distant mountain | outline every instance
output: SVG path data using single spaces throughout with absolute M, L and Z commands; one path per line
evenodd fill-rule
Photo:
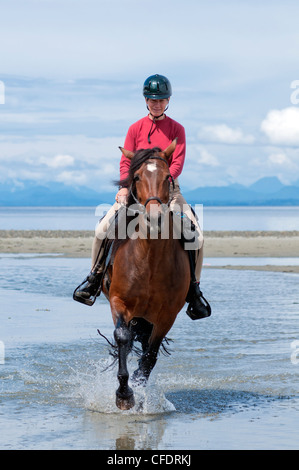
M 214 206 L 247 206 L 251 205 L 255 206 L 260 205 L 299 205 L 299 181 L 291 185 L 284 185 L 277 177 L 269 177 L 260 179 L 253 184 L 247 187 L 239 184 L 217 187 L 208 186 L 195 189 L 191 191 L 183 191 L 185 199 L 191 204 L 201 203 L 205 205 Z M 0 206 L 91 206 L 95 206 L 104 203 L 113 204 L 115 197 L 115 192 L 100 192 L 84 187 L 75 187 L 67 186 L 61 183 L 53 183 L 44 185 L 33 182 L 22 182 L 22 184 L 16 184 L 13 182 L 10 183 L 0 184 Z
M 22 183 L 22 185 L 17 185 L 13 183 L 0 184 L 0 206 L 51 206 L 55 207 L 70 206 L 93 206 L 102 203 L 114 203 L 115 193 L 99 193 L 86 187 L 73 187 L 65 185 L 61 183 L 54 183 L 42 185 L 31 182 Z
M 299 181 L 292 185 L 284 185 L 277 177 L 265 177 L 260 179 L 248 187 L 237 184 L 219 187 L 203 187 L 190 191 L 185 191 L 184 196 L 188 202 L 192 204 L 201 203 L 205 205 L 216 206 L 230 206 L 234 205 L 239 206 L 253 206 L 268 205 L 272 206 L 291 205 L 299 205 Z
M 259 193 L 269 194 L 274 193 L 280 190 L 284 187 L 283 183 L 276 177 L 265 177 L 260 179 L 251 185 L 250 184 L 249 189 Z

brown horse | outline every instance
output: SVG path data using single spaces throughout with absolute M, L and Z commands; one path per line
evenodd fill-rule
M 184 306 L 190 283 L 190 268 L 188 254 L 183 248 L 178 237 L 173 237 L 173 220 L 169 210 L 171 177 L 169 171 L 168 161 L 177 145 L 175 140 L 164 152 L 157 148 L 139 151 L 134 154 L 120 147 L 124 155 L 131 159 L 130 172 L 126 182 L 131 191 L 127 206 L 135 202 L 142 209 L 137 217 L 139 231 L 119 242 L 109 274 L 111 282 L 109 292 L 103 286 L 103 292 L 109 300 L 115 328 L 114 335 L 118 351 L 118 373 L 119 387 L 116 392 L 116 404 L 121 409 L 129 409 L 135 405 L 133 391 L 128 385 L 127 355 L 131 351 L 134 339 L 142 344 L 142 355 L 137 368 L 132 377 L 133 383 L 145 385 L 156 362 L 159 349 L 163 340 L 175 321 L 177 315 Z M 167 236 L 163 236 L 163 231 L 167 225 Z M 155 236 L 150 236 L 154 230 Z

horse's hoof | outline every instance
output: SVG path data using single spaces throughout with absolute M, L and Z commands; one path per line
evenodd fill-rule
M 121 393 L 116 392 L 116 405 L 119 409 L 124 410 L 128 410 L 135 406 L 135 402 L 134 395 L 132 390 L 130 390 L 130 392 L 128 395 L 124 396 L 124 394 L 119 394 Z

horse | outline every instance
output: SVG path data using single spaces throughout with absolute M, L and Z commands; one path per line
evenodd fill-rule
M 139 231 L 121 240 L 115 240 L 117 247 L 113 256 L 113 265 L 109 266 L 110 287 L 108 291 L 103 280 L 102 291 L 109 301 L 115 329 L 114 333 L 115 345 L 117 350 L 119 387 L 116 391 L 116 406 L 122 410 L 127 410 L 135 406 L 134 393 L 128 383 L 129 379 L 127 364 L 127 357 L 133 346 L 134 341 L 140 342 L 142 347 L 141 357 L 138 362 L 138 367 L 132 375 L 132 383 L 145 386 L 156 363 L 159 350 L 161 345 L 176 319 L 177 315 L 184 306 L 190 283 L 190 267 L 188 255 L 178 237 L 174 236 L 172 215 L 169 207 L 171 200 L 170 192 L 171 179 L 168 162 L 176 147 L 176 139 L 163 151 L 159 148 L 140 150 L 135 153 L 119 147 L 123 154 L 131 160 L 129 174 L 125 185 L 130 189 L 127 205 L 128 210 L 134 202 L 141 209 L 137 217 Z M 162 235 L 167 226 L 167 236 Z

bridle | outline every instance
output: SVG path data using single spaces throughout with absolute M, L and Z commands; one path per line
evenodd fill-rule
M 144 210 L 150 201 L 155 200 L 161 204 L 161 205 L 165 205 L 158 196 L 152 196 L 147 199 L 144 204 L 141 204 L 138 200 L 133 191 L 133 181 L 132 183 L 129 190 L 132 197 L 136 203 L 144 207 Z M 153 155 L 148 158 L 148 160 L 152 160 L 153 159 L 163 161 L 168 167 L 168 165 L 167 161 L 163 158 L 158 156 Z M 170 204 L 173 198 L 173 197 L 170 193 L 169 198 L 169 199 L 166 205 L 167 205 L 168 208 Z M 173 178 L 170 174 L 169 177 L 171 180 L 172 186 L 174 191 L 175 184 Z

